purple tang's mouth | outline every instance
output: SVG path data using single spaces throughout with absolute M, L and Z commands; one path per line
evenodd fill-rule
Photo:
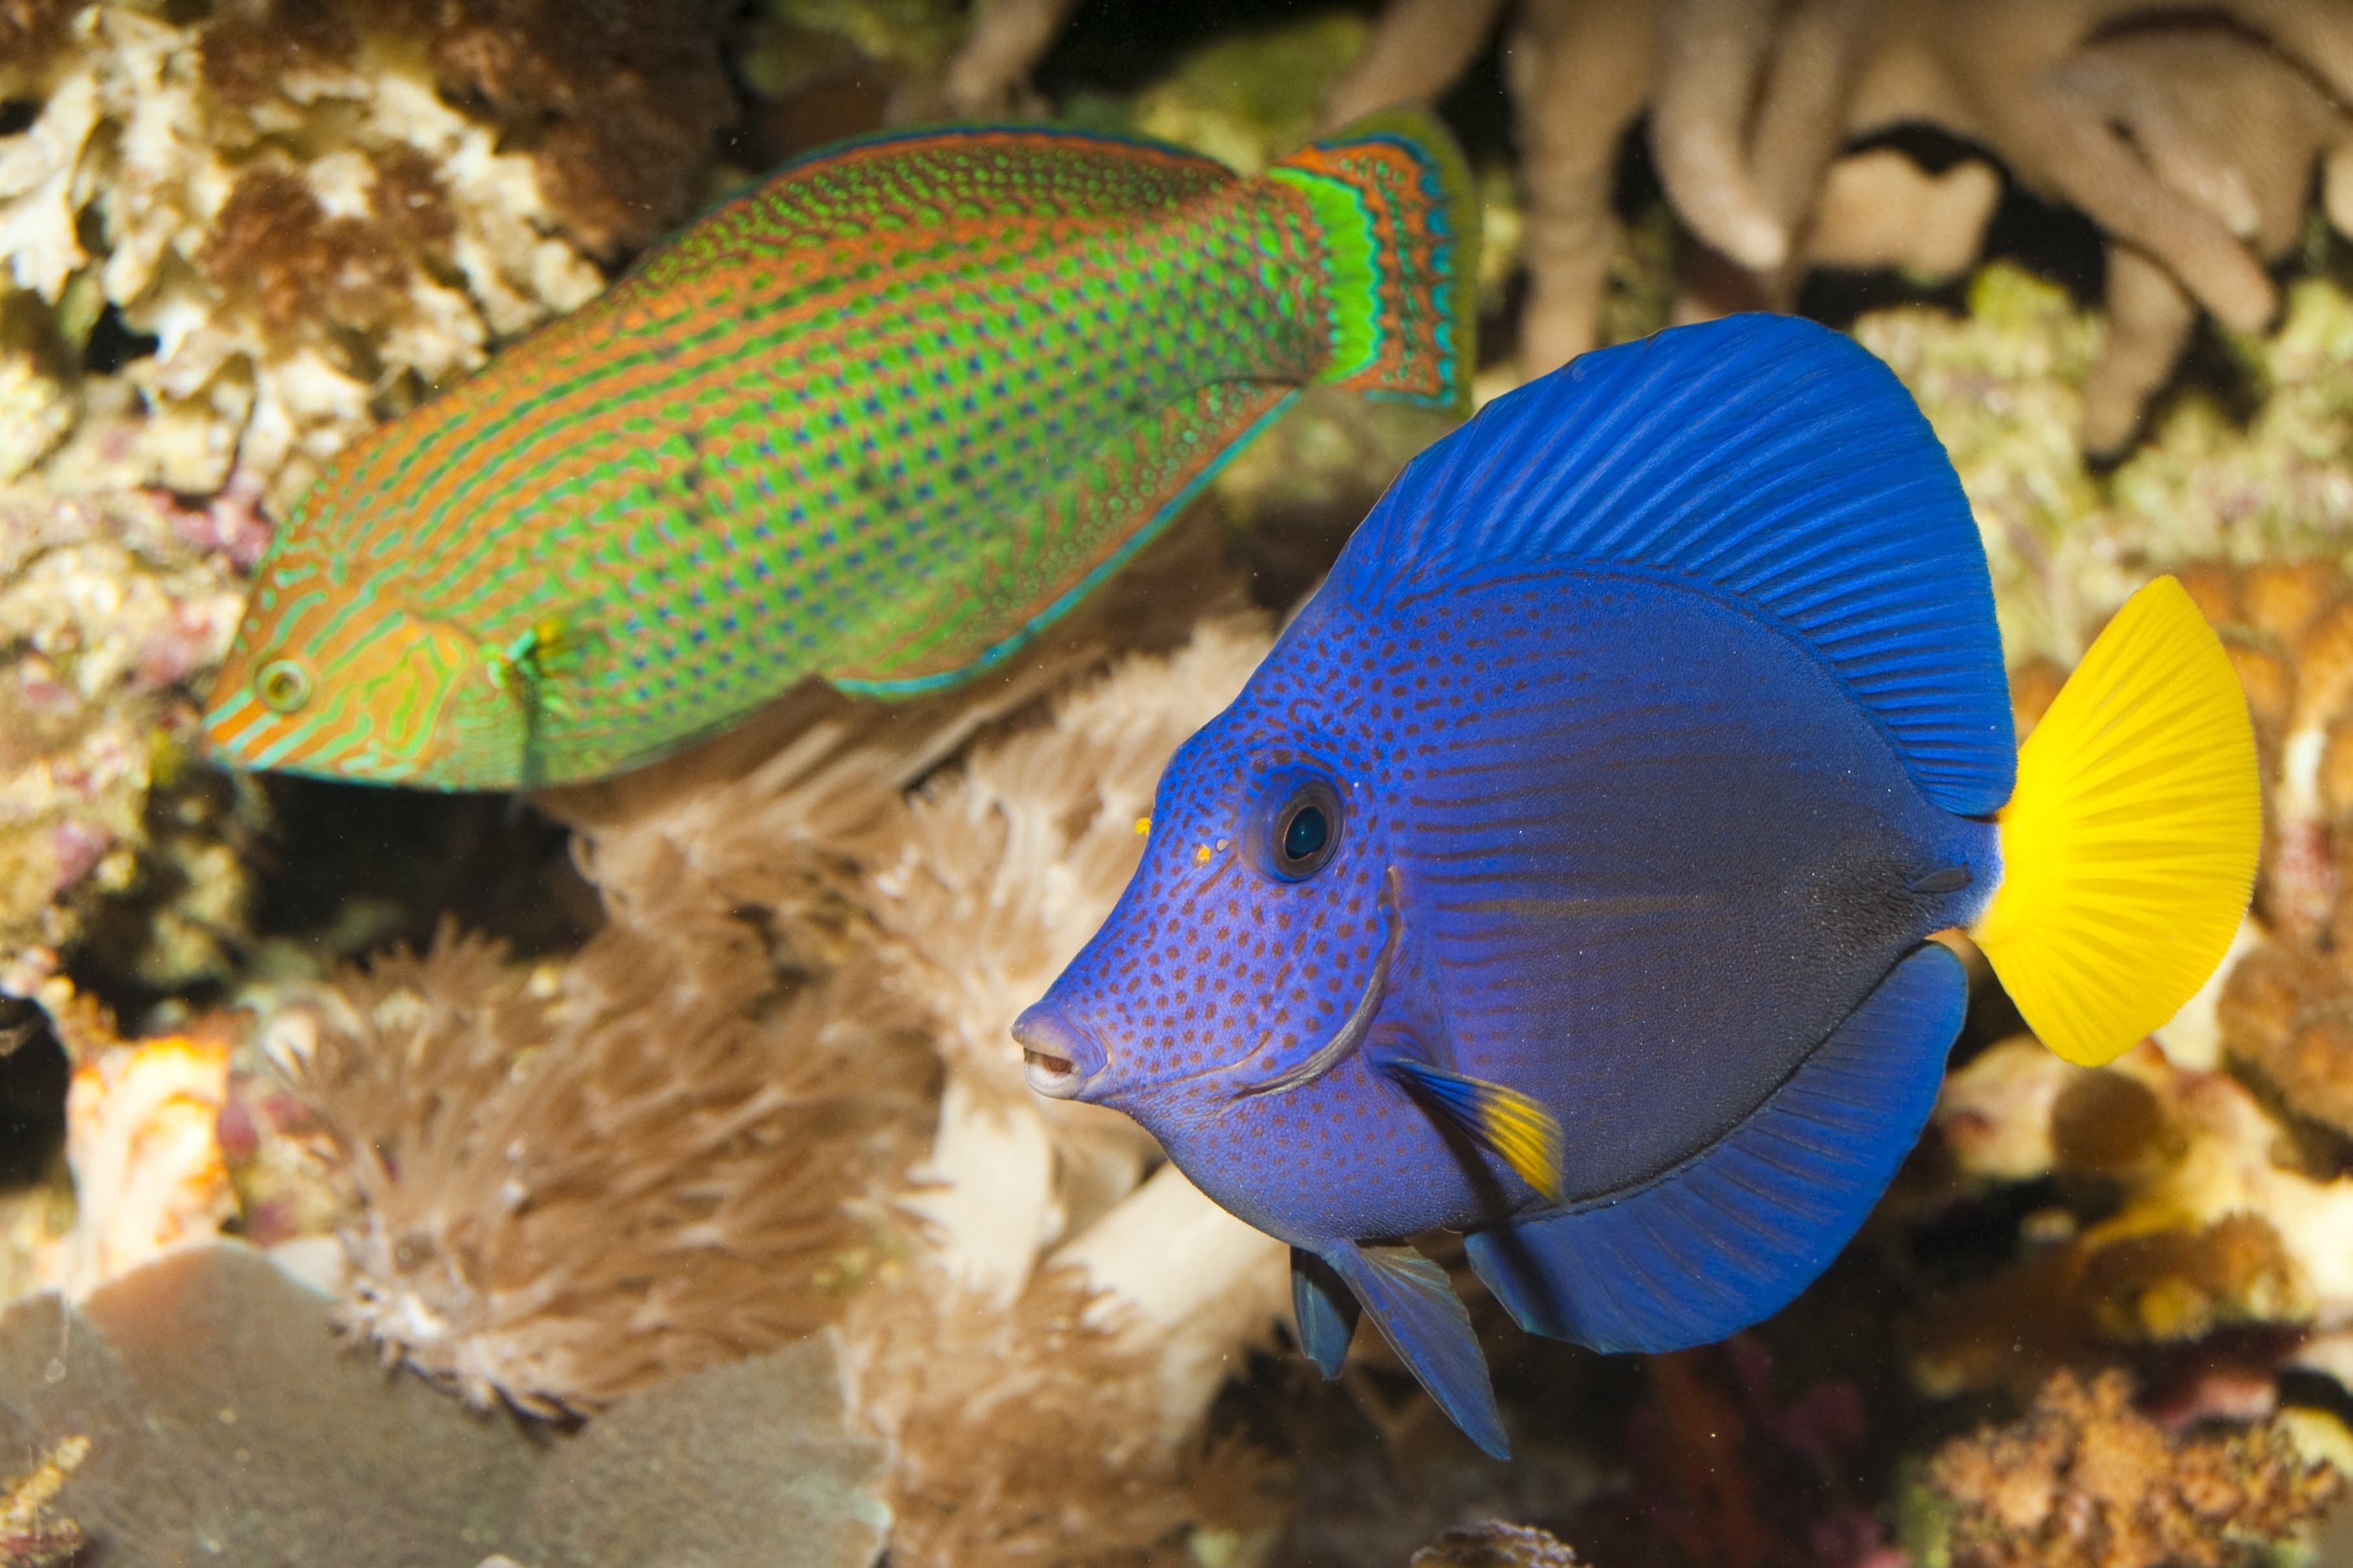
M 1025 1080 L 1033 1091 L 1051 1099 L 1073 1099 L 1100 1068 L 1103 1053 L 1087 1035 L 1066 1020 L 1050 1002 L 1040 1002 L 1027 1009 L 1015 1022 L 1010 1032 L 1023 1049 Z

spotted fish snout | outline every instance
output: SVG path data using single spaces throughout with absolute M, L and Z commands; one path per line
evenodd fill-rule
M 1061 1012 L 1050 996 L 1023 1011 L 1010 1031 L 1023 1050 L 1025 1079 L 1031 1089 L 1050 1099 L 1076 1099 L 1102 1073 L 1107 1055 L 1093 1036 Z

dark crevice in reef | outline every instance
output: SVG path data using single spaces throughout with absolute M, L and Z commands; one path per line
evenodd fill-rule
M 69 1070 L 61 1047 L 33 1013 L 29 1022 L 14 1017 L 0 1018 L 0 1045 L 14 1043 L 15 1048 L 0 1056 L 0 1190 L 40 1180 L 55 1163 L 64 1140 L 66 1091 Z M 16 1004 L 11 1013 L 31 1013 L 29 1006 Z
M 1163 77 L 1173 58 L 1198 46 L 1229 39 L 1238 33 L 1264 30 L 1343 10 L 1352 10 L 1371 17 L 1378 13 L 1377 0 L 1350 0 L 1345 5 L 1324 0 L 1200 0 L 1178 6 L 1165 0 L 1088 0 L 1080 5 L 1035 74 L 1036 85 L 1050 101 L 1061 101 L 1074 89 L 1121 94 L 1135 92 Z
M 257 936 L 305 939 L 330 950 L 358 951 L 401 942 L 422 947 L 443 919 L 510 942 L 522 956 L 567 951 L 585 940 L 601 920 L 596 898 L 571 861 L 567 830 L 505 794 L 438 794 L 371 787 L 287 776 L 265 780 L 274 822 L 267 850 L 278 865 L 263 876 L 253 923 Z

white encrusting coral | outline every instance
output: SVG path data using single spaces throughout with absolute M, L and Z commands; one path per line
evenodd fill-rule
M 383 411 L 382 399 L 448 380 L 480 363 L 494 337 L 514 334 L 596 294 L 604 276 L 579 248 L 561 237 L 529 155 L 498 150 L 498 131 L 442 102 L 420 50 L 375 40 L 350 62 L 320 62 L 280 77 L 251 102 L 230 102 L 206 81 L 203 27 L 179 25 L 147 7 L 109 0 L 82 8 L 31 89 L 41 110 L 23 131 L 0 139 L 0 248 L 15 287 L 56 308 L 66 331 L 85 333 L 101 306 L 111 306 L 128 331 L 153 336 L 155 350 L 125 366 L 150 415 L 140 435 L 140 479 L 193 495 L 218 491 L 234 464 L 265 478 L 280 504 Z M 58 374 L 50 397 L 70 405 L 78 383 Z

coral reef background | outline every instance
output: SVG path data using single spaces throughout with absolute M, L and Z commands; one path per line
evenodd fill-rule
M 1414 0 L 1301 8 L 1265 0 L 0 0 L 0 1564 L 174 1560 L 188 1548 L 488 1568 L 669 1563 L 1552 1564 L 1855 1567 L 2353 1561 L 2353 8 L 2337 0 L 1939 5 L 1922 0 Z M 709 745 L 628 777 L 510 804 L 222 775 L 199 754 L 191 697 L 221 656 L 271 520 L 343 445 L 594 292 L 675 222 L 779 160 L 838 136 L 937 116 L 1017 113 L 1186 142 L 1243 168 L 1390 100 L 1433 96 L 1471 152 L 1483 191 L 1482 390 L 1492 395 L 1583 348 L 1729 308 L 1801 309 L 1850 331 L 1904 376 L 1951 452 L 1987 540 L 2022 729 L 2109 611 L 2155 572 L 2179 572 L 2239 664 L 2266 767 L 2266 853 L 2255 909 L 2223 975 L 2158 1038 L 2098 1071 L 2052 1058 L 1984 974 L 1933 1130 L 1861 1240 L 1788 1312 L 1720 1348 L 1614 1359 L 1517 1336 L 1461 1268 L 1520 1458 L 1499 1468 L 1469 1448 L 1370 1338 L 1332 1386 L 1290 1351 L 1282 1249 L 1209 1205 L 1124 1118 L 1029 1096 L 1007 1028 L 1110 909 L 1166 754 L 1229 697 L 1435 416 L 1311 395 L 1113 585 L 994 682 L 887 710 L 807 690 Z

